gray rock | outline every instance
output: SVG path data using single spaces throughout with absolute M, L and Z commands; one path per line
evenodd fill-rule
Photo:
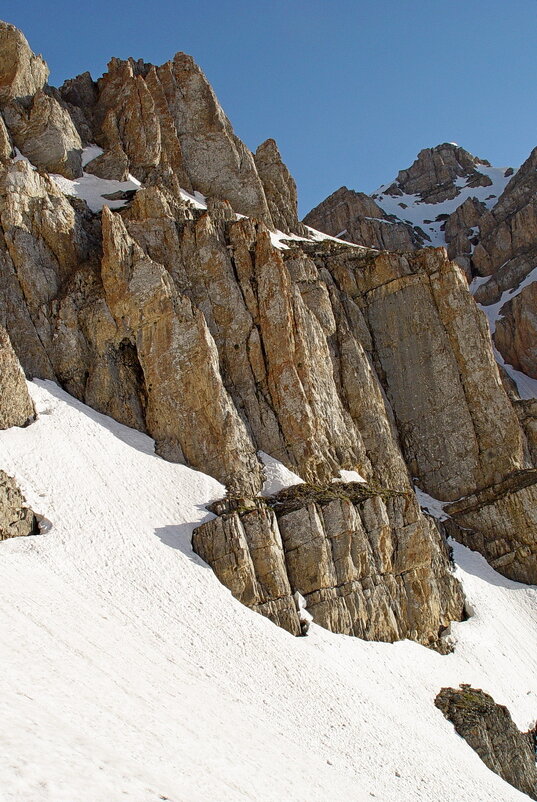
M 406 252 L 414 250 L 428 241 L 425 236 L 420 237 L 413 227 L 400 221 L 394 221 L 367 195 L 341 187 L 306 215 L 304 223 L 331 236 L 340 237 L 344 240 L 382 250 Z
M 28 111 L 23 107 L 15 102 L 4 108 L 4 117 L 15 145 L 36 167 L 73 179 L 82 176 L 81 156 L 82 142 L 68 112 L 55 98 L 40 90 L 34 97 L 31 107 Z

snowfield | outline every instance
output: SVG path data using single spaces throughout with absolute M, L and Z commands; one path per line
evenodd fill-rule
M 332 634 L 313 625 L 307 638 L 295 638 L 236 602 L 189 546 L 192 527 L 209 516 L 204 505 L 222 495 L 225 489 L 212 478 L 154 456 L 152 440 L 80 404 L 49 381 L 29 384 L 40 416 L 31 427 L 0 432 L 0 467 L 18 479 L 30 505 L 52 523 L 44 535 L 0 542 L 0 597 L 2 602 L 0 696 L 0 799 L 4 802 L 98 802 L 170 800 L 177 802 L 242 800 L 312 802 L 379 800 L 386 802 L 495 802 L 528 799 L 487 769 L 432 703 L 441 686 L 468 682 L 492 694 L 496 701 L 507 705 L 518 725 L 527 729 L 537 717 L 537 590 L 504 579 L 489 568 L 480 556 L 456 546 L 457 569 L 475 613 L 469 621 L 453 626 L 455 653 L 444 657 L 413 643 L 379 644 Z

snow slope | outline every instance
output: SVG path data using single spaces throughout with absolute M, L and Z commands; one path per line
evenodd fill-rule
M 537 716 L 537 591 L 499 577 L 479 556 L 457 546 L 458 570 L 476 614 L 470 621 L 453 627 L 456 651 L 445 658 L 411 642 L 380 644 L 334 635 L 313 625 L 307 638 L 295 638 L 237 602 L 190 549 L 191 527 L 208 517 L 203 505 L 224 493 L 222 486 L 208 476 L 155 457 L 151 440 L 87 408 L 47 381 L 29 385 L 40 415 L 31 427 L 0 432 L 0 466 L 18 479 L 32 507 L 53 523 L 48 534 L 0 543 L 1 654 L 0 691 L 0 798 L 4 802 L 99 802 L 169 800 L 184 802 L 240 800 L 311 802 L 350 800 L 480 802 L 528 799 L 490 772 L 432 704 L 439 687 L 467 682 L 480 686 L 510 708 L 519 726 L 528 727 Z
M 425 245 L 442 246 L 446 244 L 445 236 L 442 227 L 445 221 L 445 216 L 452 214 L 466 199 L 473 197 L 484 203 L 487 209 L 492 208 L 496 203 L 516 171 L 511 172 L 506 168 L 497 168 L 479 164 L 478 172 L 485 175 L 491 180 L 492 184 L 487 186 L 467 186 L 468 179 L 464 177 L 456 179 L 455 184 L 459 189 L 459 194 L 452 199 L 437 203 L 428 203 L 422 200 L 420 195 L 403 194 L 399 195 L 391 195 L 387 191 L 394 182 L 383 185 L 371 196 L 384 212 L 412 225 L 421 228 L 431 240 Z M 436 219 L 441 215 L 442 220 Z

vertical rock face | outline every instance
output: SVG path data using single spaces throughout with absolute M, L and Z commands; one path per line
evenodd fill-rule
M 502 307 L 501 316 L 497 322 L 494 337 L 494 341 L 498 349 L 506 361 L 516 369 L 537 380 L 537 284 L 535 282 L 523 288 L 519 294 Z
M 95 140 L 106 149 L 106 174 L 100 165 L 98 174 L 106 177 L 123 173 L 125 162 L 136 177 L 147 183 L 158 183 L 179 194 L 179 187 L 230 202 L 235 211 L 263 220 L 269 227 L 273 224 L 262 183 L 257 171 L 253 156 L 235 134 L 203 73 L 190 56 L 178 52 L 172 61 L 158 67 L 140 61 L 112 59 L 108 66 L 108 72 L 99 80 L 96 95 L 91 98 L 87 80 L 83 76 L 64 85 L 62 95 L 71 104 L 82 108 L 83 125 L 90 126 Z M 293 182 L 289 175 L 287 185 L 290 189 Z M 298 225 L 295 209 L 293 224 Z M 278 189 L 283 190 L 281 180 Z
M 479 689 L 475 689 L 467 685 L 461 685 L 461 689 L 443 688 L 435 699 L 435 703 L 447 719 L 452 722 L 458 734 L 465 739 L 489 768 L 510 784 L 533 799 L 537 799 L 537 769 L 535 761 L 535 732 L 522 733 L 513 722 L 507 708 L 496 703 L 491 696 Z
M 445 223 L 445 236 L 449 258 L 454 260 L 464 271 L 467 277 L 471 279 L 472 269 L 472 262 L 471 258 L 475 246 L 479 240 L 478 234 L 480 218 L 487 212 L 485 204 L 471 196 L 461 204 L 448 218 Z
M 167 100 L 168 107 L 175 124 L 188 172 L 193 188 L 207 195 L 229 201 L 236 212 L 258 218 L 271 225 L 272 221 L 261 182 L 257 173 L 252 154 L 236 136 L 212 89 L 203 73 L 190 56 L 179 52 L 172 61 L 157 69 L 157 74 Z
M 500 318 L 494 338 L 496 347 L 507 364 L 534 378 L 537 374 L 537 358 L 533 344 L 534 334 L 532 322 L 536 309 L 531 276 L 537 262 L 536 176 L 537 148 L 518 170 L 491 168 L 488 162 L 478 159 L 454 144 L 445 143 L 434 148 L 422 151 L 411 167 L 399 173 L 396 180 L 370 197 L 341 188 L 306 216 L 307 223 L 331 235 L 368 246 L 391 251 L 411 250 L 429 242 L 447 246 L 448 256 L 462 268 L 469 282 L 475 275 L 491 277 L 488 282 L 480 284 L 475 293 L 476 302 L 485 306 L 498 303 L 504 293 L 518 293 L 521 282 L 529 283 L 529 287 L 523 286 L 523 298 L 510 299 L 499 311 Z
M 193 536 L 193 545 L 196 552 L 211 565 L 220 579 L 239 600 L 295 634 L 300 634 L 300 623 L 292 595 L 299 592 L 315 622 L 335 632 L 354 635 L 369 640 L 392 641 L 407 637 L 441 649 L 440 632 L 453 620 L 460 620 L 463 613 L 462 590 L 450 572 L 446 547 L 435 526 L 421 515 L 412 494 L 379 494 L 363 485 L 340 484 L 324 490 L 298 485 L 265 500 L 226 500 L 213 506 L 219 517 L 197 528 Z
M 202 314 L 194 308 L 188 298 L 179 296 L 166 270 L 159 264 L 151 261 L 129 236 L 120 218 L 105 209 L 103 213 L 103 244 L 102 277 L 106 301 L 118 328 L 117 338 L 135 346 L 147 393 L 145 414 L 148 428 L 156 439 L 158 453 L 168 458 L 202 468 L 232 487 L 238 476 L 255 491 L 258 487 L 258 472 L 254 448 L 240 419 L 221 382 L 217 352 Z
M 33 95 L 45 86 L 49 73 L 48 67 L 41 56 L 35 56 L 31 50 L 23 34 L 13 25 L 0 21 L 0 105 L 15 99 L 23 99 Z
M 10 137 L 8 132 L 3 118 L 0 113 L 0 161 L 9 159 L 13 154 L 13 149 Z
M 537 179 L 535 175 L 535 169 L 537 165 L 537 147 L 511 179 L 498 202 L 480 221 L 480 241 L 475 250 L 473 260 L 476 271 L 481 275 L 489 275 L 495 273 L 507 262 L 517 257 L 524 256 L 528 266 L 534 259 L 537 247 L 536 237 L 537 229 L 535 193 L 537 189 Z
M 446 260 L 443 250 L 426 249 L 409 258 L 381 255 L 353 277 L 362 294 L 360 299 L 372 336 L 375 358 L 379 366 L 387 394 L 393 408 L 407 461 L 414 476 L 419 476 L 425 490 L 436 498 L 451 500 L 498 481 L 503 475 L 524 466 L 523 442 L 517 418 L 502 388 L 491 349 L 489 336 L 483 317 L 468 294 L 465 281 L 456 267 Z
M 446 506 L 445 510 L 451 519 L 447 526 L 450 535 L 465 545 L 482 553 L 495 569 L 515 580 L 533 584 L 537 575 L 537 471 L 533 469 L 515 473 L 493 486 L 469 495 Z
M 12 426 L 24 426 L 33 420 L 35 413 L 32 401 L 29 396 L 24 376 L 18 360 L 13 350 L 6 330 L 0 325 L 0 429 L 6 429 Z
M 282 160 L 276 142 L 272 139 L 268 139 L 257 148 L 254 158 L 257 170 L 263 185 L 273 223 L 281 232 L 307 234 L 306 228 L 298 221 L 298 210 L 297 191 L 295 182 Z

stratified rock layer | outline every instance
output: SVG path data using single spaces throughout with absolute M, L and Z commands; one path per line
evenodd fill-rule
M 265 499 L 230 499 L 217 503 L 211 508 L 221 516 L 198 527 L 193 534 L 193 549 L 212 566 L 217 576 L 241 602 L 266 616 L 295 635 L 302 631 L 293 596 L 298 591 L 306 601 L 307 609 L 315 622 L 335 632 L 354 635 L 369 640 L 394 641 L 404 637 L 443 649 L 439 634 L 453 620 L 460 620 L 463 614 L 462 590 L 450 571 L 447 549 L 434 524 L 420 513 L 413 494 L 379 493 L 361 484 L 339 484 L 323 489 L 300 485 Z
M 496 485 L 486 488 L 445 506 L 446 513 L 450 515 L 456 526 L 447 525 L 449 533 L 465 545 L 482 553 L 495 569 L 511 578 L 521 582 L 534 583 L 537 575 L 537 470 L 527 470 L 514 473 Z
M 489 768 L 510 784 L 533 799 L 537 799 L 537 769 L 535 759 L 536 740 L 535 731 L 523 734 L 513 722 L 507 708 L 494 702 L 492 697 L 480 689 L 475 689 L 467 685 L 461 685 L 461 689 L 443 688 L 435 699 L 435 703 L 447 719 L 452 722 L 458 734 L 465 739 Z

